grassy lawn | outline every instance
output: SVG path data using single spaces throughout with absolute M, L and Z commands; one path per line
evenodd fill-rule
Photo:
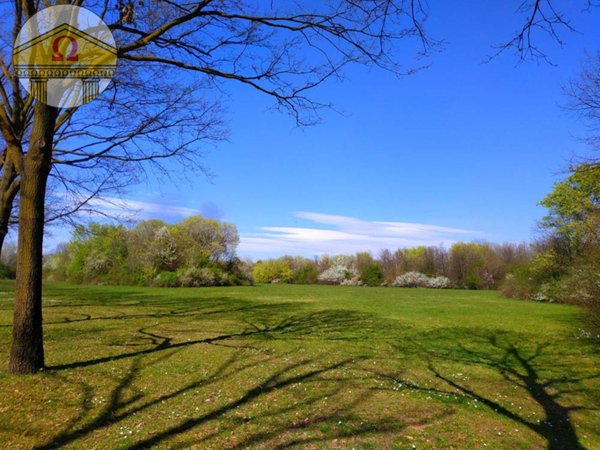
M 593 342 L 582 334 L 578 310 L 569 306 L 505 300 L 493 292 L 442 290 L 271 285 L 250 287 L 185 289 L 163 289 L 120 287 L 87 287 L 50 284 L 45 287 L 45 333 L 47 372 L 27 377 L 14 377 L 6 373 L 12 318 L 12 283 L 0 283 L 0 448 L 286 448 L 423 448 L 600 449 L 600 357 Z

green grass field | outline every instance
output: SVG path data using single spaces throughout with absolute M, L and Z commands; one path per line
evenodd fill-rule
M 249 287 L 183 289 L 46 285 L 44 298 L 46 362 L 50 369 L 34 376 L 18 377 L 6 373 L 11 328 L 13 283 L 0 281 L 0 414 L 0 447 L 5 448 L 274 448 L 376 448 L 600 449 L 600 358 L 596 341 L 584 336 L 578 310 L 569 306 L 505 300 L 493 292 L 472 291 L 272 285 Z

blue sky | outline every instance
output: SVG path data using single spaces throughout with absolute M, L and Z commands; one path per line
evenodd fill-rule
M 552 188 L 571 156 L 587 152 L 577 138 L 585 133 L 577 119 L 559 107 L 564 100 L 560 87 L 577 74 L 587 53 L 597 52 L 600 39 L 600 14 L 581 13 L 579 4 L 569 6 L 567 13 L 578 33 L 563 32 L 563 48 L 540 34 L 538 43 L 546 49 L 555 66 L 537 62 L 519 64 L 513 53 L 503 54 L 488 64 L 482 64 L 494 45 L 509 38 L 521 23 L 511 4 L 462 1 L 431 3 L 430 33 L 446 41 L 445 51 L 433 55 L 431 67 L 401 79 L 387 72 L 359 67 L 348 69 L 344 83 L 330 82 L 313 92 L 314 99 L 332 102 L 339 112 L 324 111 L 319 126 L 298 129 L 291 117 L 269 110 L 270 100 L 243 86 L 228 85 L 226 105 L 230 132 L 229 141 L 208 149 L 205 164 L 213 173 L 211 181 L 199 174 L 188 174 L 186 181 L 170 179 L 151 180 L 133 188 L 122 199 L 122 206 L 135 210 L 138 218 L 159 217 L 171 222 L 198 212 L 234 223 L 241 233 L 240 255 L 258 258 L 288 253 L 310 255 L 419 245 L 449 245 L 456 240 L 523 241 L 535 238 L 535 224 L 544 212 L 536 203 Z M 54 229 L 45 242 L 48 250 L 64 239 L 68 230 Z M 407 55 L 407 66 L 414 61 Z

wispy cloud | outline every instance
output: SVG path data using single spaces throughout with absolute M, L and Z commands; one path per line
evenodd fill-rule
M 102 197 L 89 200 L 89 205 L 101 212 L 110 215 L 126 216 L 133 220 L 137 219 L 158 218 L 185 217 L 202 213 L 201 209 L 197 209 L 159 203 L 109 197 Z
M 434 225 L 403 222 L 377 221 L 367 221 L 352 217 L 311 212 L 297 212 L 293 216 L 312 222 L 315 226 L 299 227 L 263 226 L 255 233 L 242 234 L 239 249 L 240 253 L 246 255 L 266 254 L 271 255 L 288 253 L 304 255 L 347 253 L 359 251 L 376 251 L 386 248 L 392 249 L 424 245 L 450 245 L 456 241 L 480 238 L 484 235 L 477 231 Z

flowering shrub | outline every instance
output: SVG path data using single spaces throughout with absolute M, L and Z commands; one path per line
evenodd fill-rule
M 335 265 L 330 268 L 326 270 L 319 275 L 318 280 L 323 283 L 332 284 L 340 284 L 346 280 L 356 277 L 357 275 L 354 271 L 344 266 L 340 265 Z
M 419 272 L 407 272 L 397 277 L 391 286 L 400 287 L 427 287 L 429 282 L 429 277 Z
M 346 286 L 364 286 L 365 284 L 361 279 L 360 277 L 352 277 L 354 278 L 343 280 L 341 283 L 341 285 Z
M 443 276 L 439 276 L 437 277 L 433 277 L 428 279 L 427 287 L 431 288 L 440 289 L 446 289 L 451 287 L 452 285 L 451 280 L 448 278 Z
M 443 276 L 433 277 L 429 277 L 422 273 L 412 271 L 414 272 L 408 272 L 397 277 L 391 286 L 400 287 L 423 287 L 441 289 L 450 288 L 452 283 L 449 278 Z

